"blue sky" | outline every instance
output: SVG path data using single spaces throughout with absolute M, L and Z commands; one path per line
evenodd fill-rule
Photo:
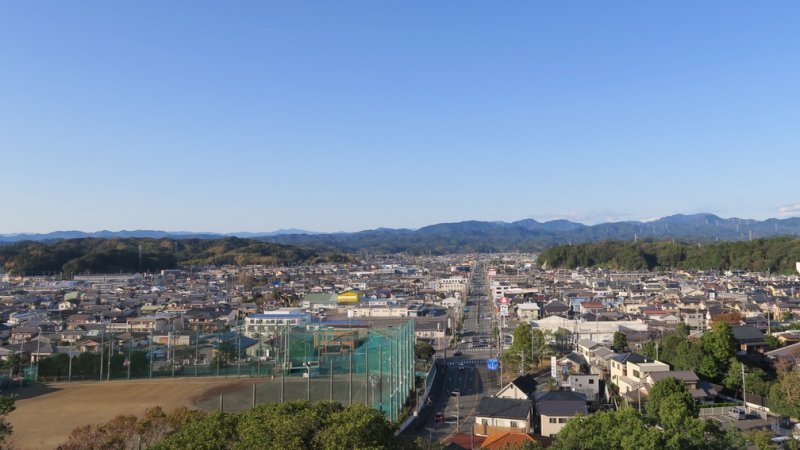
M 655 218 L 676 213 L 712 212 L 725 217 L 764 218 L 800 215 L 800 194 L 796 179 L 800 148 L 800 3 L 794 1 L 620 2 L 353 1 L 287 2 L 52 2 L 0 2 L 0 162 L 3 193 L 0 233 L 114 229 L 154 229 L 229 232 L 299 228 L 320 231 L 416 226 L 462 220 L 570 219 L 585 222 Z

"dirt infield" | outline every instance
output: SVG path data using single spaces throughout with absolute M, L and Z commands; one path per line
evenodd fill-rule
M 197 408 L 200 402 L 222 392 L 241 390 L 245 386 L 253 384 L 251 379 L 187 378 L 147 380 L 75 383 L 67 384 L 45 384 L 22 388 L 14 393 L 18 395 L 16 405 L 17 409 L 7 417 L 15 429 L 11 441 L 15 449 L 44 449 L 53 448 L 66 440 L 72 430 L 83 425 L 104 423 L 120 414 L 140 415 L 148 408 L 159 404 L 167 413 L 181 406 Z

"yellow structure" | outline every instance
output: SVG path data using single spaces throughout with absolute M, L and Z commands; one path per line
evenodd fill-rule
M 361 301 L 363 294 L 360 292 L 352 290 L 342 292 L 337 295 L 337 303 L 341 304 L 344 303 L 357 303 Z

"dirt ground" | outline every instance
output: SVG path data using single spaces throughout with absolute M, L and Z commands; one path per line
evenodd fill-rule
M 55 448 L 67 439 L 72 430 L 83 425 L 104 423 L 119 414 L 140 415 L 148 408 L 159 404 L 167 413 L 181 406 L 197 408 L 200 402 L 222 392 L 241 390 L 244 386 L 252 384 L 252 379 L 186 378 L 168 379 L 76 383 L 43 384 L 22 388 L 12 393 L 17 395 L 16 410 L 7 417 L 14 428 L 10 443 L 18 450 Z

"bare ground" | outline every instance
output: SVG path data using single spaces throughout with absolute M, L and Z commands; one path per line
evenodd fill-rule
M 168 413 L 181 406 L 197 409 L 200 402 L 220 393 L 241 389 L 253 381 L 249 379 L 222 379 L 209 377 L 100 382 L 91 382 L 52 384 L 43 384 L 22 388 L 17 393 L 16 410 L 9 415 L 8 419 L 15 429 L 10 442 L 17 450 L 55 448 L 66 440 L 73 429 L 84 425 L 104 423 L 121 414 L 140 416 L 147 408 L 158 405 Z

